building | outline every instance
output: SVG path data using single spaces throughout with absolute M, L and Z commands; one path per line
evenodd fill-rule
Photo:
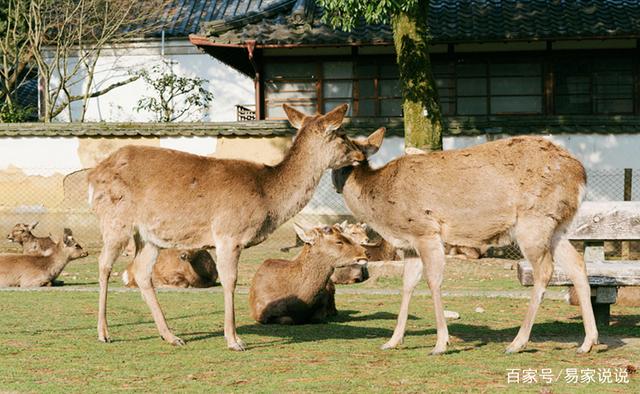
M 639 167 L 640 125 L 640 3 L 633 0 L 605 0 L 596 2 L 539 0 L 461 1 L 431 0 L 429 14 L 432 39 L 431 58 L 446 121 L 445 148 L 459 147 L 513 134 L 543 134 L 567 146 L 591 169 Z M 402 115 L 400 90 L 391 29 L 389 25 L 360 25 L 351 32 L 336 31 L 321 22 L 322 10 L 313 0 L 282 0 L 270 2 L 259 10 L 230 16 L 218 21 L 203 23 L 200 34 L 190 36 L 190 41 L 204 51 L 254 80 L 257 119 L 283 119 L 281 104 L 286 102 L 308 112 L 326 112 L 343 101 L 351 104 L 350 117 L 364 119 L 377 125 L 396 124 Z M 228 0 L 228 4 L 242 4 L 246 1 Z

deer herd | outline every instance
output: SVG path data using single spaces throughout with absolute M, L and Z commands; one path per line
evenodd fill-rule
M 514 137 L 463 149 L 438 152 L 412 151 L 376 169 L 369 166 L 369 158 L 380 149 L 386 129 L 380 128 L 365 138 L 349 138 L 341 128 L 347 109 L 346 103 L 323 115 L 308 116 L 284 104 L 284 110 L 297 135 L 281 163 L 271 166 L 245 161 L 206 157 L 165 149 L 141 146 L 124 146 L 88 171 L 89 201 L 99 220 L 103 244 L 99 260 L 98 340 L 110 342 L 107 318 L 107 300 L 109 280 L 114 263 L 133 239 L 134 257 L 121 276 L 126 286 L 139 288 L 162 338 L 174 346 L 185 343 L 169 329 L 154 287 L 210 287 L 220 280 L 224 297 L 224 336 L 230 350 L 245 350 L 245 345 L 236 332 L 235 295 L 239 261 L 242 250 L 262 242 L 273 232 L 297 214 L 310 200 L 324 173 L 331 169 L 333 185 L 359 223 L 305 228 L 294 225 L 301 250 L 293 260 L 268 259 L 255 272 L 249 293 L 250 314 L 259 323 L 296 324 L 321 321 L 336 313 L 334 283 L 355 283 L 367 279 L 367 260 L 402 260 L 405 251 L 416 251 L 420 259 L 407 259 L 404 266 L 402 299 L 396 327 L 390 340 L 381 348 L 394 348 L 403 342 L 410 300 L 415 287 L 425 276 L 434 306 L 437 338 L 432 354 L 445 353 L 449 340 L 441 292 L 446 254 L 457 254 L 476 259 L 490 247 L 516 242 L 534 269 L 535 282 L 524 321 L 506 352 L 519 352 L 526 346 L 536 314 L 556 263 L 570 276 L 579 299 L 586 337 L 577 352 L 588 352 L 598 341 L 584 261 L 564 236 L 582 200 L 586 179 L 584 167 L 565 150 L 541 137 Z M 17 224 L 7 238 L 22 245 L 23 254 L 0 255 L 0 286 L 50 286 L 69 261 L 88 256 L 66 228 L 61 238 L 33 236 L 36 224 Z M 381 236 L 375 243 L 370 236 L 374 231 Z

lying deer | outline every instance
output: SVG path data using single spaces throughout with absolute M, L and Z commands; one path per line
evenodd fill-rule
M 367 255 L 370 261 L 396 261 L 402 259 L 400 251 L 382 237 L 377 242 L 372 243 L 367 233 L 371 231 L 366 223 L 362 223 L 350 224 L 345 221 L 340 224 L 340 228 L 344 235 L 348 237 L 355 242 L 364 246 L 367 252 Z
M 372 169 L 365 158 L 359 165 L 332 172 L 335 189 L 343 193 L 347 205 L 357 218 L 364 220 L 396 247 L 414 247 L 420 255 L 432 294 L 437 326 L 437 342 L 431 354 L 445 353 L 448 342 L 448 333 L 441 296 L 441 287 L 445 262 L 443 244 L 480 248 L 505 242 L 514 237 L 528 261 L 533 265 L 535 281 L 529 306 L 523 323 L 516 337 L 507 349 L 508 353 L 521 351 L 527 344 L 534 319 L 553 271 L 554 263 L 559 264 L 573 282 L 579 297 L 586 335 L 578 353 L 588 352 L 599 339 L 590 300 L 590 293 L 584 261 L 566 238 L 565 234 L 581 202 L 585 189 L 586 177 L 583 165 L 565 150 L 542 137 L 514 137 L 464 149 L 402 156 L 377 169 Z M 391 340 L 383 345 L 384 349 L 396 347 L 403 339 L 411 295 L 423 272 L 422 267 L 409 264 L 405 268 L 402 302 L 397 325 Z M 359 143 L 367 158 L 378 150 L 384 137 L 384 129 L 380 129 Z
M 51 254 L 47 256 L 29 255 L 21 254 L 8 254 L 0 255 L 0 287 L 18 286 L 19 287 L 27 287 L 50 286 L 70 261 L 76 259 L 84 257 L 88 255 L 74 239 L 71 230 L 64 228 L 63 240 L 59 242 L 54 241 L 54 245 Z
M 295 140 L 281 163 L 271 166 L 245 161 L 205 157 L 167 149 L 142 146 L 126 146 L 116 151 L 88 172 L 89 200 L 100 219 L 103 247 L 99 260 L 100 272 L 99 277 L 100 287 L 98 321 L 98 340 L 109 342 L 106 314 L 108 281 L 114 262 L 133 235 L 136 245 L 133 274 L 163 339 L 174 345 L 184 345 L 183 341 L 170 331 L 157 299 L 151 279 L 151 274 L 160 248 L 195 249 L 216 249 L 216 264 L 224 291 L 224 334 L 228 347 L 234 350 L 244 350 L 244 345 L 236 333 L 234 299 L 238 262 L 242 249 L 261 243 L 277 228 L 296 214 L 309 202 L 325 170 L 338 168 L 363 160 L 364 156 L 352 140 L 338 132 L 348 107 L 345 103 L 325 115 L 308 116 L 284 104 L 284 109 L 292 126 L 298 130 Z
M 7 237 L 10 241 L 15 242 L 21 245 L 23 249 L 23 254 L 46 256 L 51 255 L 55 246 L 55 243 L 50 236 L 46 237 L 38 237 L 33 234 L 33 231 L 39 222 L 37 221 L 31 224 L 27 224 L 19 223 L 15 225 Z
M 215 286 L 215 282 L 218 277 L 215 263 L 208 251 L 203 249 L 189 250 L 167 249 L 159 250 L 157 261 L 153 268 L 152 277 L 152 282 L 155 287 L 171 287 L 186 288 L 190 287 L 203 288 Z M 133 266 L 133 260 L 127 267 L 122 277 L 123 283 L 128 287 L 138 287 L 134 277 Z
M 330 278 L 334 268 L 354 264 L 362 265 L 366 263 L 365 249 L 342 234 L 338 226 L 318 228 L 306 231 L 295 224 L 295 231 L 305 244 L 301 252 L 294 260 L 266 260 L 258 269 L 253 279 L 249 294 L 249 301 L 252 317 L 260 323 L 299 324 L 324 321 L 326 317 L 337 313 L 334 300 L 335 288 Z

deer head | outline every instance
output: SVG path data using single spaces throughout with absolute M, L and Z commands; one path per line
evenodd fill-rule
M 381 147 L 386 129 L 383 127 L 378 129 L 365 139 L 354 139 L 350 141 L 355 145 L 357 150 L 362 153 L 363 159 L 362 159 L 350 166 L 345 166 L 338 169 L 333 169 L 332 174 L 332 181 L 337 193 L 342 193 L 345 182 L 353 170 L 355 165 L 366 164 L 369 157 L 376 153 L 379 149 Z
M 336 226 L 329 227 L 329 226 L 320 227 L 307 230 L 294 223 L 294 228 L 297 234 L 303 242 L 315 249 L 319 250 L 325 255 L 329 256 L 334 267 L 343 267 L 354 264 L 367 264 L 366 250 L 362 246 L 355 243 L 341 233 L 340 228 Z
M 340 168 L 349 165 L 355 165 L 360 161 L 365 160 L 365 156 L 351 138 L 345 136 L 341 129 L 342 123 L 348 108 L 347 104 L 341 105 L 324 115 L 318 115 L 308 116 L 288 105 L 284 103 L 283 108 L 291 125 L 299 131 L 296 138 L 301 138 L 304 136 L 312 136 L 316 138 L 316 144 L 328 156 L 329 168 L 334 169 Z

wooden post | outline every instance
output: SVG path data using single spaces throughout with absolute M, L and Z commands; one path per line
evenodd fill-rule
M 632 195 L 632 169 L 628 168 L 624 170 L 624 201 L 631 201 Z M 630 260 L 630 241 L 621 241 L 621 256 L 622 260 Z

